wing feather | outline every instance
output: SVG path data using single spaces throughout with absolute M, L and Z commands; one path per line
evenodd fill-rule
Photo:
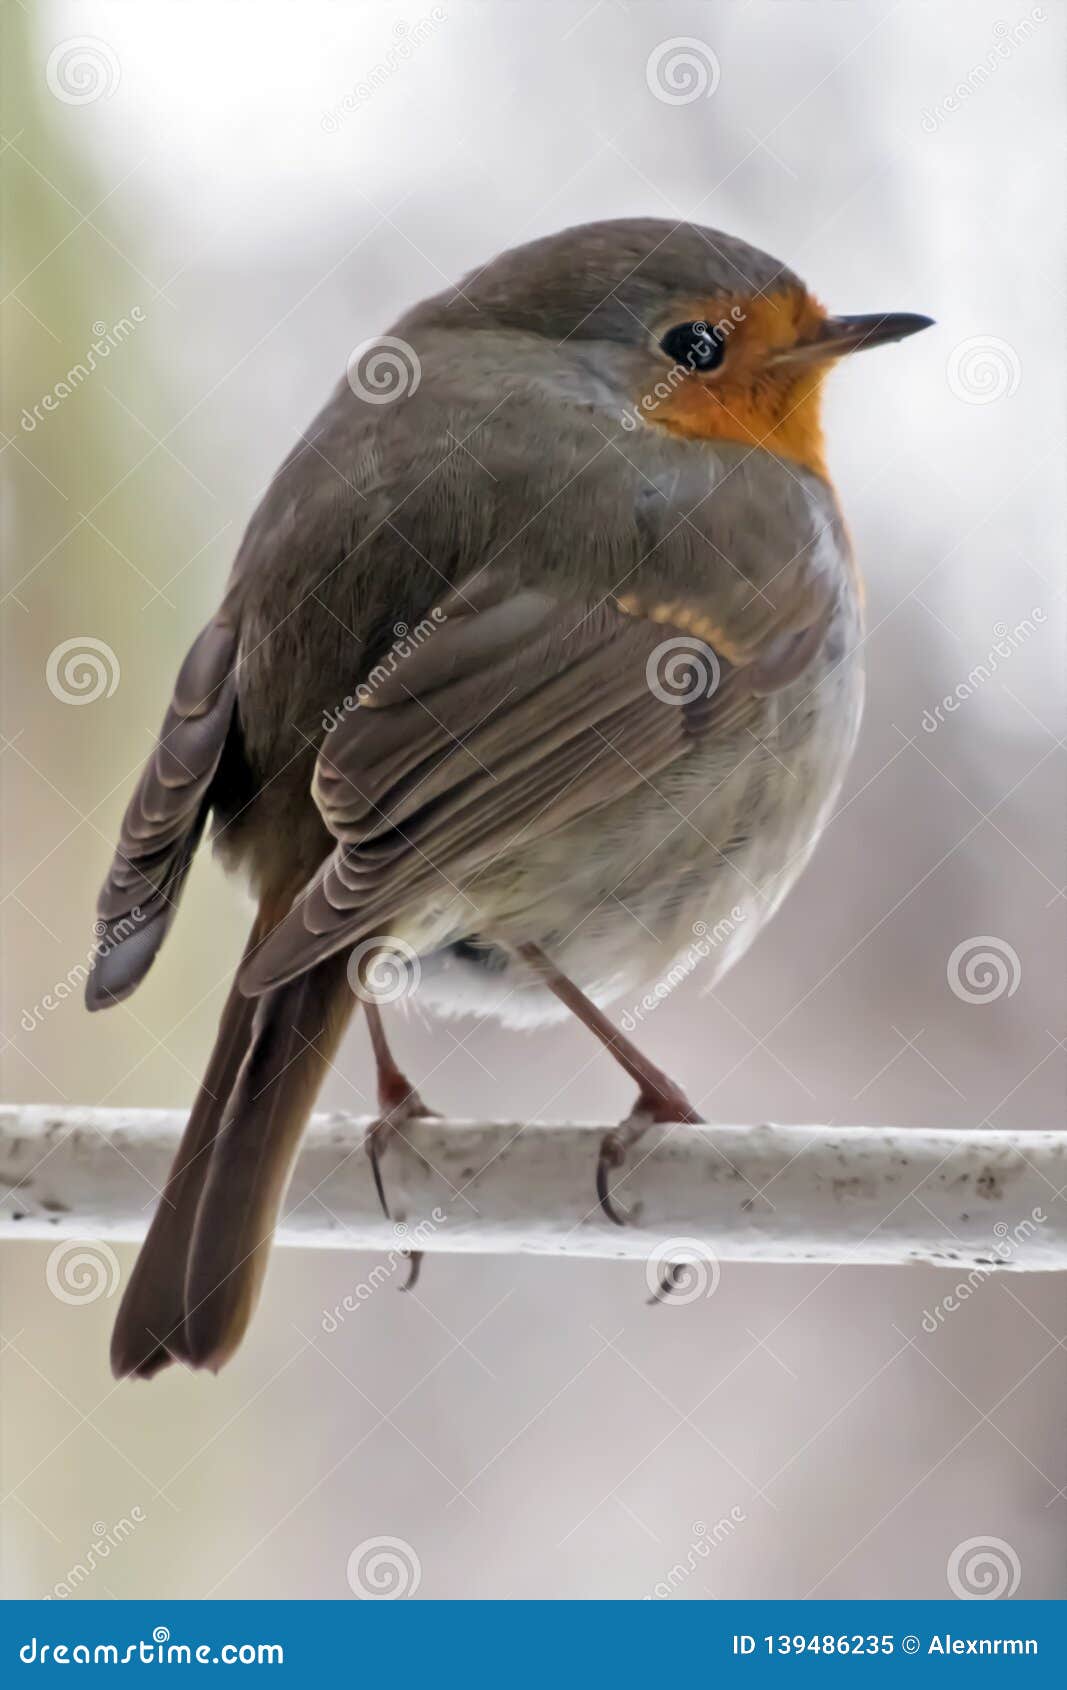
M 747 676 L 694 639 L 688 640 L 687 690 L 676 698 L 654 683 L 653 665 L 671 629 L 606 602 L 592 608 L 573 598 L 520 593 L 516 603 L 497 580 L 464 601 L 458 593 L 426 647 L 415 651 L 329 735 L 318 759 L 312 792 L 337 846 L 306 892 L 242 971 L 242 988 L 253 995 L 296 976 L 332 952 L 388 928 L 403 908 L 424 899 L 459 897 L 502 855 L 521 849 L 641 785 L 689 750 L 716 722 L 738 721 L 754 703 Z
M 170 925 L 210 807 L 209 791 L 231 726 L 235 699 L 234 667 L 237 659 L 237 631 L 219 615 L 201 631 L 181 667 L 157 746 L 148 761 L 126 810 L 115 855 L 98 900 L 96 958 L 86 986 L 86 1005 L 91 1011 L 120 1001 L 134 990 L 150 967 Z

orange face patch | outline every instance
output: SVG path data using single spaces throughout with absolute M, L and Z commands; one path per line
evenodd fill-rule
M 804 290 L 790 289 L 763 296 L 695 301 L 690 320 L 708 322 L 725 340 L 725 353 L 720 367 L 708 375 L 676 366 L 662 375 L 637 401 L 637 410 L 645 422 L 688 438 L 732 441 L 764 449 L 793 460 L 827 478 L 819 403 L 825 366 L 818 363 L 775 367 L 770 355 L 816 337 L 826 314 Z

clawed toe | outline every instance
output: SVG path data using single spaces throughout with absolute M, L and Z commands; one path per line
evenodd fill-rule
M 618 1127 L 605 1134 L 601 1141 L 596 1172 L 596 1189 L 599 1206 L 608 1220 L 619 1226 L 625 1226 L 631 1216 L 615 1204 L 610 1187 L 610 1176 L 624 1166 L 628 1155 L 649 1127 L 656 1124 L 702 1124 L 702 1118 L 692 1107 L 681 1092 L 666 1092 L 641 1098 L 632 1114 Z
M 616 1225 L 623 1226 L 627 1223 L 628 1216 L 618 1210 L 613 1203 L 609 1187 L 610 1174 L 623 1166 L 626 1158 L 626 1150 L 618 1131 L 613 1130 L 604 1135 L 601 1141 L 596 1173 L 596 1188 L 599 1205 L 607 1218 Z
M 400 1129 L 400 1123 L 423 1118 L 439 1118 L 438 1112 L 426 1108 L 417 1093 L 411 1092 L 387 1114 L 376 1120 L 368 1131 L 365 1141 L 365 1146 L 380 1206 L 386 1219 L 392 1220 L 385 1191 L 381 1165 L 382 1156 L 389 1141 Z M 423 1251 L 404 1250 L 403 1254 L 408 1263 L 407 1277 L 399 1288 L 400 1292 L 411 1292 L 418 1283 L 423 1256 Z
M 379 1118 L 368 1130 L 364 1143 L 364 1147 L 370 1164 L 376 1191 L 381 1209 L 386 1219 L 392 1219 L 385 1193 L 381 1167 L 381 1155 L 391 1130 L 391 1125 L 387 1118 Z
M 665 1301 L 677 1288 L 678 1284 L 684 1273 L 685 1263 L 675 1263 L 667 1265 L 656 1290 L 647 1300 L 648 1306 L 654 1306 Z
M 440 1118 L 438 1112 L 427 1107 L 414 1089 L 408 1089 L 392 1103 L 391 1107 L 376 1120 L 368 1130 L 364 1143 L 364 1147 L 370 1163 L 377 1196 L 384 1216 L 389 1220 L 393 1219 L 386 1197 L 381 1165 L 381 1160 L 390 1139 L 399 1132 L 404 1124 L 419 1119 Z M 410 1289 L 415 1280 L 411 1280 L 403 1289 Z

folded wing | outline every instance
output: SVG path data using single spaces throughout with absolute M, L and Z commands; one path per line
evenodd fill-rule
M 450 595 L 437 612 L 437 627 L 346 715 L 326 739 L 317 762 L 312 794 L 337 845 L 306 892 L 242 970 L 241 988 L 253 995 L 298 975 L 330 953 L 382 932 L 404 907 L 454 891 L 476 872 L 642 785 L 711 732 L 722 732 L 751 717 L 757 706 L 748 668 L 734 667 L 701 639 L 606 602 L 591 606 L 565 594 L 519 588 L 488 570 Z

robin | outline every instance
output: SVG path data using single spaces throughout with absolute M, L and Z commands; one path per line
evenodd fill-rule
M 862 711 L 862 588 L 825 460 L 819 403 L 825 372 L 842 356 L 916 333 L 931 319 L 911 314 L 830 316 L 787 267 L 736 238 L 697 226 L 630 218 L 583 225 L 508 251 L 452 291 L 415 306 L 382 341 L 359 348 L 332 397 L 277 473 L 246 531 L 221 605 L 183 661 L 160 738 L 129 805 L 98 911 L 106 928 L 86 993 L 90 1010 L 123 1000 L 144 978 L 167 932 L 209 817 L 217 855 L 249 880 L 259 907 L 174 1167 L 121 1303 L 111 1350 L 115 1374 L 150 1376 L 171 1360 L 216 1370 L 237 1348 L 256 1302 L 276 1218 L 316 1091 L 356 1004 L 366 1007 L 382 1114 L 368 1141 L 376 1175 L 389 1133 L 428 1110 L 389 1052 L 377 982 L 383 968 L 407 971 L 434 1012 L 487 1014 L 525 1028 L 576 1014 L 637 1085 L 633 1113 L 602 1142 L 595 1183 L 606 1217 L 622 1222 L 612 1185 L 648 1124 L 700 1120 L 678 1083 L 645 1058 L 604 1009 L 662 974 L 699 932 L 714 934 L 704 969 L 717 979 L 747 948 L 808 861 L 843 779 Z

